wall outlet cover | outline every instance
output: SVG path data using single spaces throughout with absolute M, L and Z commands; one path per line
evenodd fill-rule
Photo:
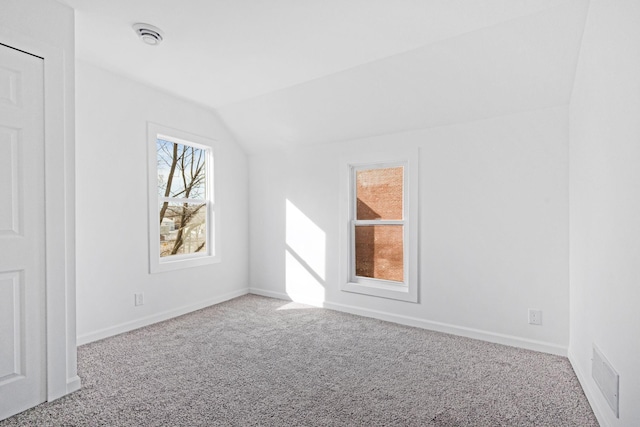
M 534 325 L 542 325 L 542 310 L 534 309 L 529 309 L 528 314 L 528 323 Z

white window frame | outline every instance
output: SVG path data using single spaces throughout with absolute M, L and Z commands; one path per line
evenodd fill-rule
M 342 190 L 342 235 L 341 242 L 343 250 L 341 258 L 342 291 L 350 292 L 410 302 L 418 303 L 418 241 L 419 237 L 418 228 L 418 164 L 419 154 L 416 150 L 401 156 L 388 156 L 372 154 L 358 156 L 354 159 L 343 159 Z M 404 276 L 402 282 L 358 276 L 355 273 L 355 228 L 359 225 L 378 225 L 403 226 L 403 268 Z M 403 218 L 399 220 L 356 220 L 357 199 L 356 188 L 356 171 L 365 170 L 398 167 L 403 166 Z
M 148 122 L 147 126 L 148 152 L 148 195 L 149 231 L 149 273 L 159 273 L 179 269 L 195 267 L 220 262 L 219 228 L 220 215 L 214 199 L 216 182 L 214 174 L 215 170 L 215 140 L 153 123 Z M 193 202 L 195 199 L 173 198 L 166 198 L 158 195 L 157 141 L 159 138 L 164 140 L 205 150 L 206 156 L 206 194 L 204 199 L 198 201 L 206 202 L 206 251 L 190 254 L 174 255 L 167 257 L 160 257 L 160 224 L 158 218 L 158 206 L 163 201 L 169 201 L 181 203 L 186 201 Z

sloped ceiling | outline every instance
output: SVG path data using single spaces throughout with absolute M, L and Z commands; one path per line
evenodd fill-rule
M 568 103 L 589 0 L 191 0 L 180 2 L 165 0 L 63 0 L 76 9 L 77 56 L 81 59 L 215 109 L 249 153 L 316 143 L 331 142 L 391 132 L 469 121 L 498 115 Z M 143 21 L 164 29 L 166 39 L 159 47 L 149 47 L 138 41 L 130 25 Z

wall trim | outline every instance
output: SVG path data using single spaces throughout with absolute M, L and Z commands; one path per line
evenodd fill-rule
M 70 393 L 80 390 L 81 386 L 81 381 L 80 377 L 77 375 L 67 380 L 67 394 Z
M 201 309 L 233 299 L 248 294 L 250 289 L 244 288 L 239 290 L 230 292 L 204 301 L 170 310 L 143 317 L 138 319 L 78 336 L 77 339 L 78 346 L 96 341 L 137 329 L 180 316 Z
M 250 287 L 249 293 L 283 300 L 287 300 L 329 309 L 400 324 L 469 338 L 536 351 L 567 357 L 568 350 L 565 346 L 508 335 L 464 327 L 407 316 L 381 311 L 327 301 L 292 299 L 288 294 Z
M 601 393 L 591 385 L 594 383 L 587 380 L 591 378 L 581 370 L 574 353 L 569 348 L 568 353 L 568 359 L 591 407 L 598 422 L 603 427 L 608 427 L 612 426 L 604 415 L 603 407 L 598 402 L 597 396 Z

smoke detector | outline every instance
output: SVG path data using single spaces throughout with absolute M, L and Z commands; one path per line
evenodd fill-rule
M 163 39 L 163 32 L 158 28 L 152 25 L 143 23 L 137 23 L 132 26 L 135 32 L 144 43 L 154 46 L 159 44 Z

